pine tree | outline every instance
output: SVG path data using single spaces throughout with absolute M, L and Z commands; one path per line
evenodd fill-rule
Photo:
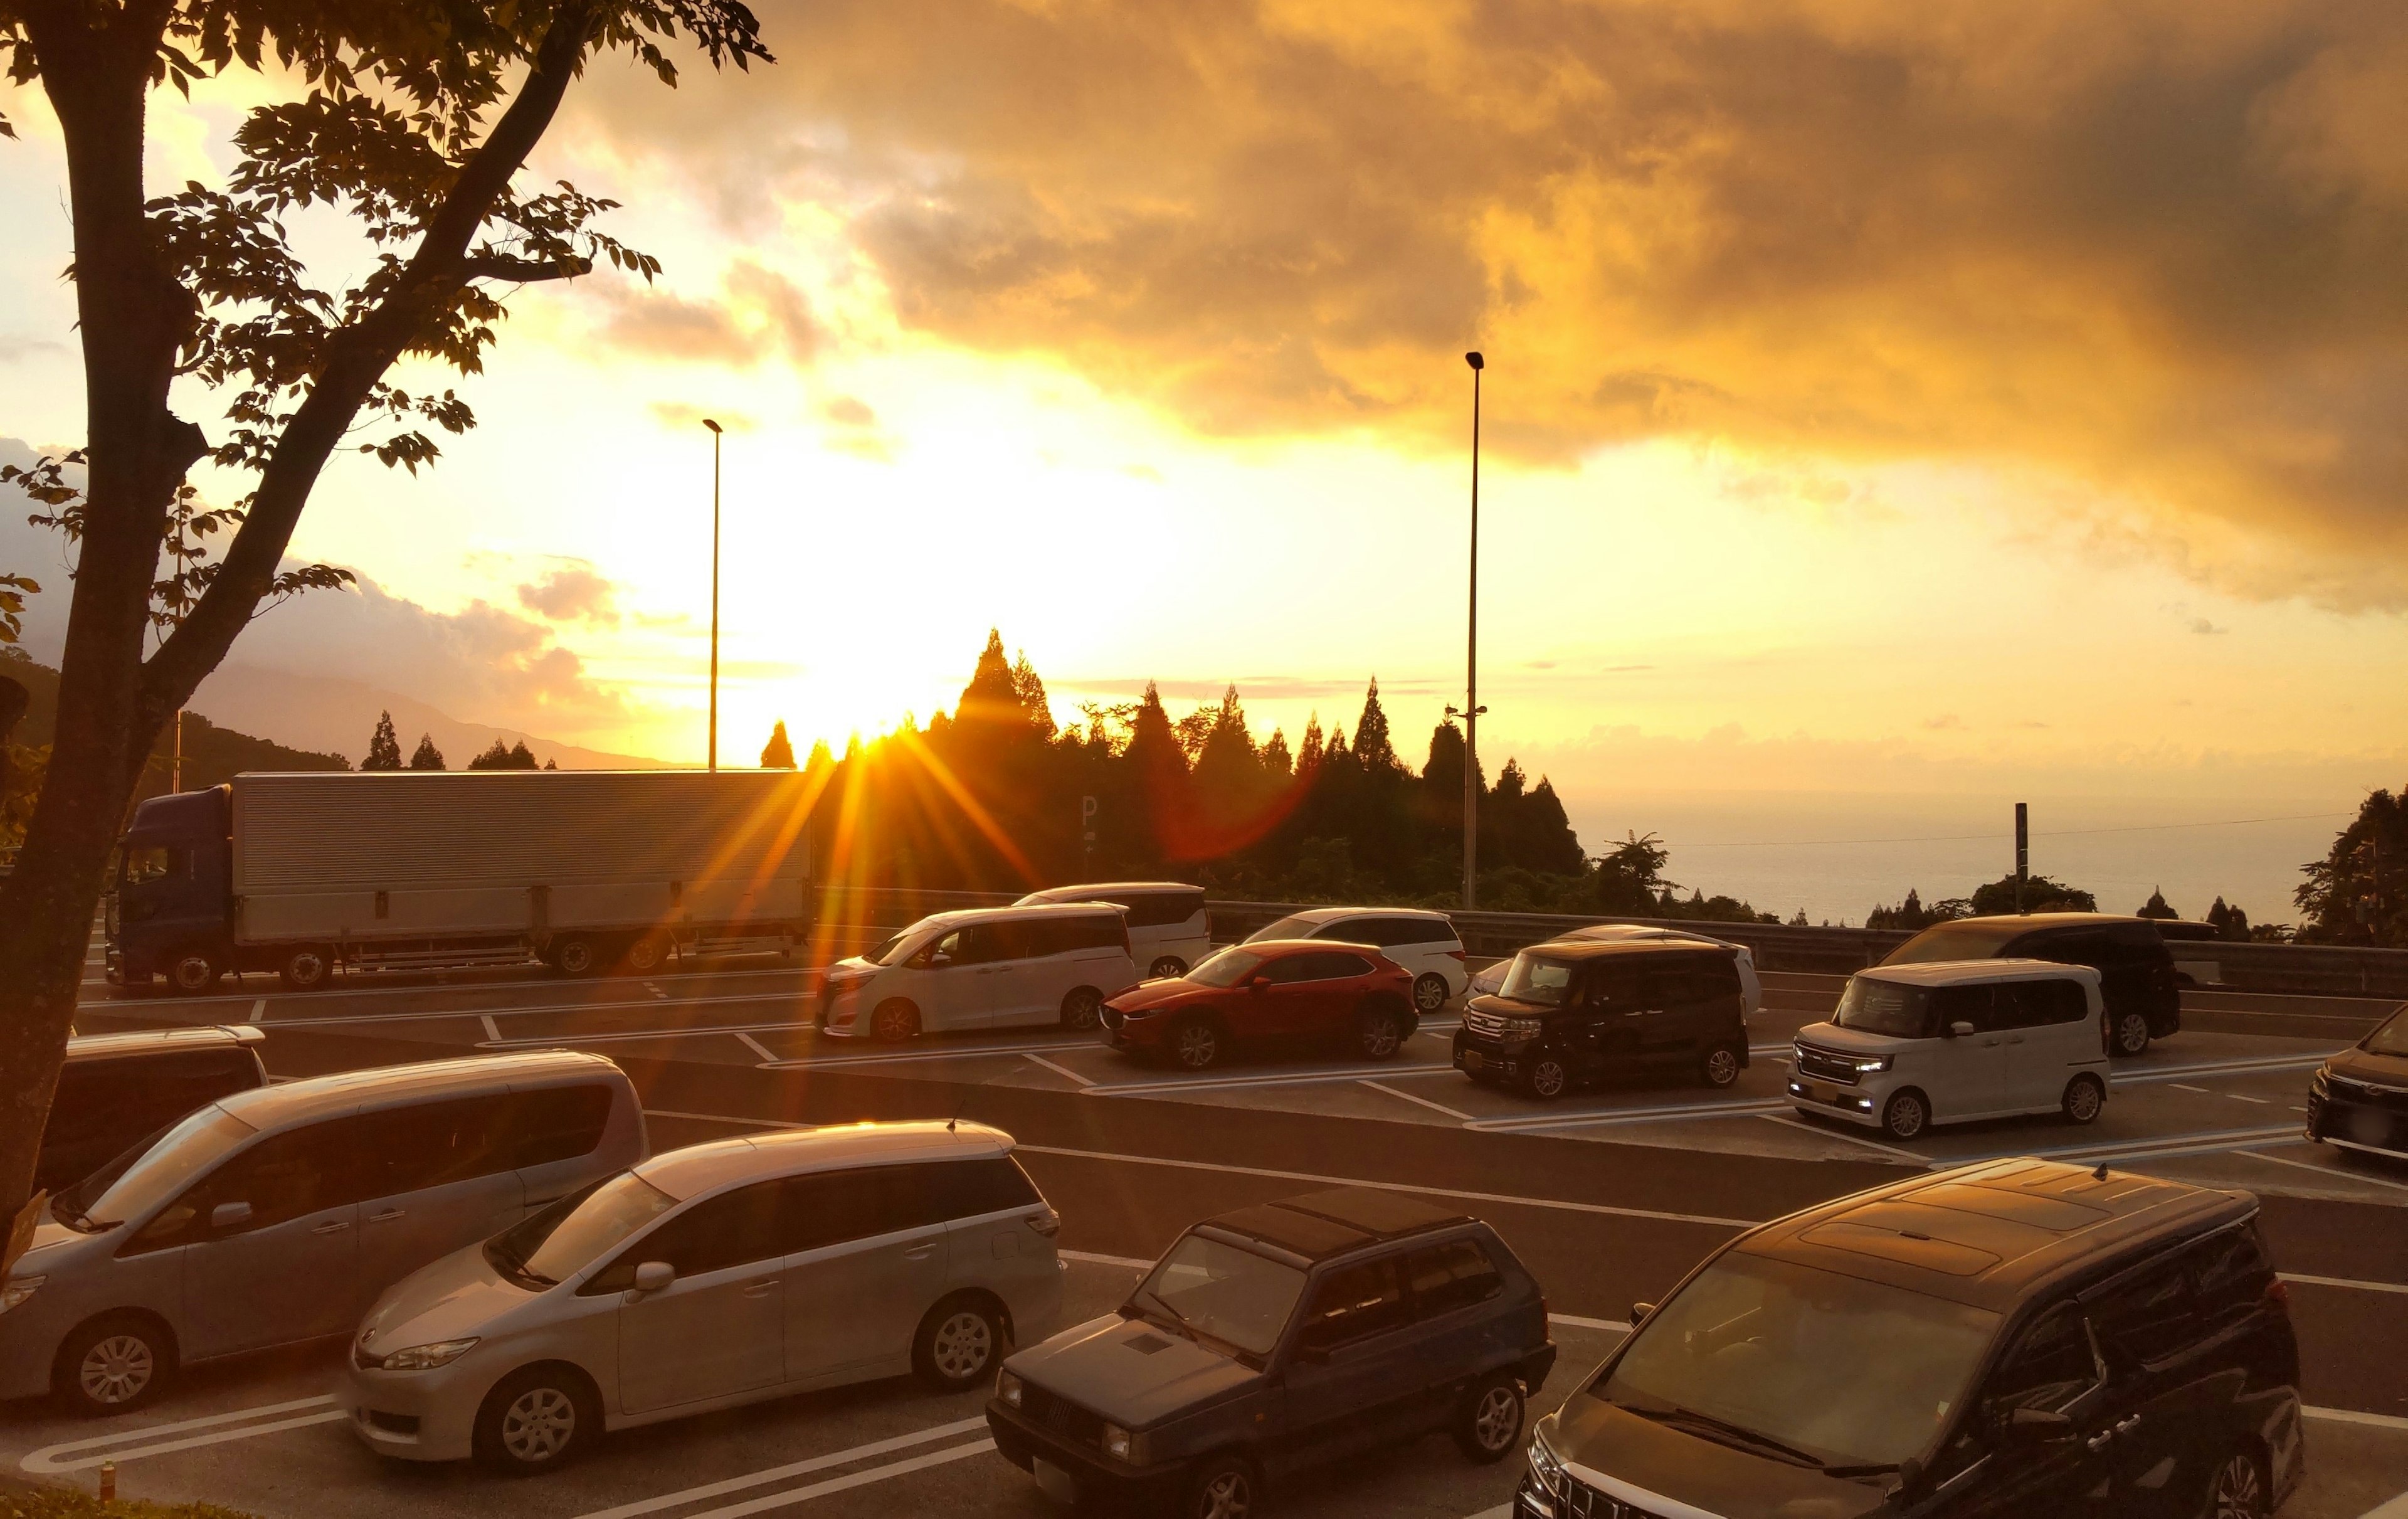
M 363 771 L 394 771 L 402 768 L 402 756 L 390 711 L 381 711 L 366 752 L 360 767 Z
M 1024 649 L 1020 652 L 1011 671 L 1015 696 L 1030 727 L 1041 738 L 1050 739 L 1058 732 L 1042 682 Z
M 1261 760 L 1266 775 L 1283 784 L 1292 778 L 1295 767 L 1283 729 L 1275 726 L 1273 733 L 1265 743 L 1261 751 Z
M 816 773 L 834 767 L 835 759 L 827 743 L 824 738 L 815 740 L 807 761 L 807 770 L 810 773 Z
M 1302 738 L 1297 760 L 1297 770 L 1300 776 L 1319 767 L 1325 756 L 1326 744 L 1323 731 L 1318 722 L 1317 711 L 1309 715 L 1308 724 Z
M 1355 728 L 1351 748 L 1356 761 L 1368 773 L 1401 772 L 1404 768 L 1394 749 L 1388 721 L 1379 698 L 1377 681 L 1375 676 L 1369 682 L 1364 708 Z
M 408 769 L 425 771 L 440 771 L 448 768 L 444 756 L 429 736 L 423 734 L 408 763 Z
M 765 769 L 792 769 L 796 767 L 796 760 L 785 724 L 781 719 L 777 721 L 760 757 L 760 767 Z

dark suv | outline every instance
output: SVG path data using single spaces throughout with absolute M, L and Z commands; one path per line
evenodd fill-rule
M 257 1048 L 265 1036 L 252 1025 L 145 1030 L 70 1039 L 44 1134 L 35 1181 L 36 1190 L 58 1192 L 95 1171 L 189 1113 L 225 1096 L 268 1083 Z
M 1881 965 L 2024 957 L 2099 969 L 2114 1054 L 2137 1055 L 2152 1041 L 2180 1030 L 2180 990 L 2172 956 L 2153 920 L 2099 913 L 2061 912 L 1967 918 L 1938 924 L 1916 934 L 1885 958 Z
M 1635 1305 L 1635 1330 L 1580 1392 L 1535 1426 L 1515 1519 L 1631 1519 L 1705 1512 L 1739 1519 L 1796 1515 L 1937 1518 L 2265 1519 L 2296 1489 L 2304 1474 L 2297 1349 L 2281 1286 L 2260 1240 L 2252 1196 L 2026 1159 L 1987 1163 L 1857 1194 L 1756 1228 L 1708 1258 L 1659 1306 Z
M 1538 945 L 1517 953 L 1497 996 L 1476 997 L 1468 1006 L 1454 1041 L 1454 1065 L 1473 1080 L 1512 1084 L 1545 1100 L 1609 1074 L 1666 1068 L 1692 1070 L 1710 1086 L 1727 1087 L 1749 1064 L 1743 997 L 1734 950 L 1676 941 L 1564 941 Z
M 1501 1460 L 1520 1440 L 1526 1393 L 1544 1383 L 1555 1354 L 1539 1286 L 1487 1225 L 1390 1192 L 1340 1189 L 1236 1211 L 1195 1225 L 1175 1243 L 1115 1314 L 1083 1324 L 1010 1356 L 986 1412 L 996 1449 L 1057 1498 L 1204 1518 L 1260 1512 L 1265 1483 L 1311 1464 L 1443 1428 L 1475 1462 Z
M 2408 1006 L 2404 1006 L 2356 1045 L 2336 1053 L 2311 1077 L 2304 1136 L 2350 1150 L 2408 1159 Z

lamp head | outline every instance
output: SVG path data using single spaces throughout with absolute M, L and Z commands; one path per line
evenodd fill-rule
M 1484 356 L 1480 351 L 1474 351 L 1466 353 L 1465 358 L 1469 367 L 1476 372 L 1484 369 Z
M 722 433 L 723 429 L 717 422 L 708 417 L 701 419 L 703 424 L 715 435 Z

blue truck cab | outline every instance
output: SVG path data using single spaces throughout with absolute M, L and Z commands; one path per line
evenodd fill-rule
M 231 787 L 222 785 L 203 791 L 163 795 L 140 802 L 119 846 L 111 871 L 106 914 L 106 973 L 109 982 L 139 988 L 163 974 L 179 992 L 205 994 L 236 963 L 233 929 Z

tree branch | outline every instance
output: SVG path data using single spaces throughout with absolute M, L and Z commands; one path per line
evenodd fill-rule
M 469 254 L 462 262 L 463 276 L 467 279 L 494 279 L 515 283 L 527 283 L 580 277 L 592 273 L 594 264 L 590 258 L 575 257 L 551 261 L 523 259 L 494 252 Z

